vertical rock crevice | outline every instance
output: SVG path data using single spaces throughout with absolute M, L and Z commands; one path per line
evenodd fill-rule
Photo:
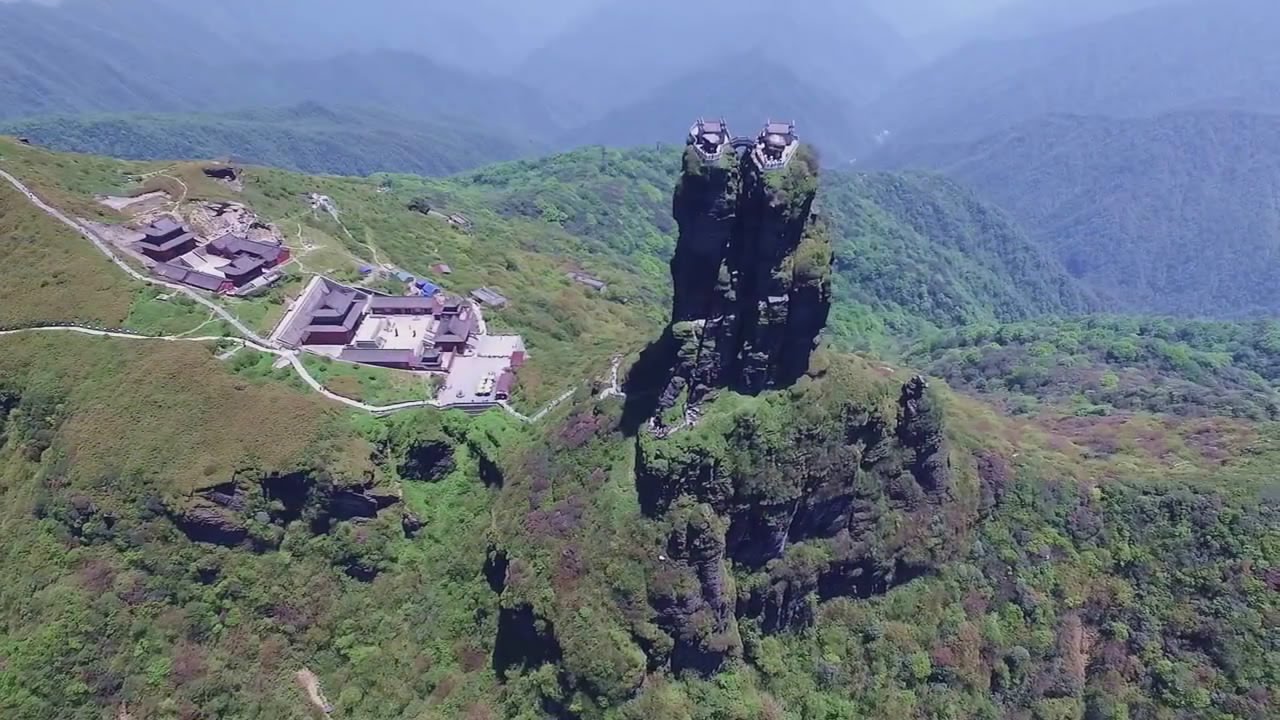
M 793 127 L 769 124 L 754 146 L 739 156 L 724 124 L 699 122 L 691 131 L 672 210 L 681 231 L 671 266 L 675 296 L 669 335 L 675 339 L 675 354 L 658 410 L 669 410 L 682 395 L 693 406 L 713 390 L 724 388 L 750 394 L 793 384 L 806 370 L 830 311 L 832 250 L 825 224 L 812 210 L 817 189 L 818 163 L 812 149 L 800 144 Z

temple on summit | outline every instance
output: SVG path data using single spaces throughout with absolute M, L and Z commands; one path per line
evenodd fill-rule
M 794 123 L 767 122 L 756 139 L 731 137 L 725 122 L 700 119 L 690 128 L 683 172 L 675 192 L 672 209 L 680 231 L 671 267 L 674 285 L 672 320 L 666 340 L 673 348 L 669 381 L 659 405 L 671 407 L 683 396 L 691 404 L 720 387 L 750 394 L 789 385 L 803 375 L 830 311 L 832 248 L 824 224 L 812 213 L 818 168 L 816 158 L 798 139 Z M 767 177 L 776 173 L 794 174 L 796 182 L 773 182 Z

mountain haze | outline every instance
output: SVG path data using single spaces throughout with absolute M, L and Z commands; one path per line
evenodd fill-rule
M 866 109 L 875 123 L 905 144 L 943 140 L 971 140 L 1038 116 L 1055 113 L 1137 117 L 1197 106 L 1265 111 L 1280 110 L 1280 85 L 1275 80 L 1280 69 L 1280 46 L 1274 42 L 1275 29 L 1280 27 L 1280 6 L 1267 0 L 1192 0 L 1135 11 L 1079 28 L 1032 37 L 976 41 L 917 70 L 892 87 Z
M 92 27 L 142 43 L 180 36 L 196 42 L 202 53 L 269 60 L 316 59 L 342 53 L 390 50 L 422 54 L 481 72 L 503 72 L 599 0 L 560 0 L 535 5 L 517 0 L 471 0 L 467 2 L 415 2 L 408 0 L 367 0 L 359 3 L 342 0 L 275 0 L 265 3 L 254 0 L 224 0 L 214 3 L 176 3 L 165 0 L 61 0 L 57 2 L 18 2 L 0 3 L 0 17 L 7 21 L 68 26 L 83 22 Z M 189 56 L 193 54 L 174 47 L 173 52 Z
M 73 0 L 52 8 L 24 3 L 0 5 L 0 22 L 6 27 L 5 42 L 0 49 L 0 119 L 59 113 L 110 112 L 223 112 L 313 102 L 396 113 L 416 122 L 453 122 L 508 134 L 514 143 L 551 135 L 561 127 L 561 113 L 538 92 L 510 79 L 457 67 L 415 52 L 383 48 L 344 49 L 338 44 L 328 53 L 289 53 L 236 28 L 269 28 L 251 23 L 254 11 L 246 5 L 212 7 L 207 16 L 195 5 L 174 5 L 152 0 L 118 6 L 95 0 Z M 196 50 L 185 53 L 178 43 Z
M 654 90 L 642 99 L 610 112 L 600 119 L 564 136 L 565 144 L 603 144 L 623 147 L 672 140 L 672 128 L 686 127 L 695 118 L 726 118 L 733 134 L 754 138 L 768 119 L 798 122 L 797 132 L 822 149 L 824 160 L 837 164 L 851 156 L 854 140 L 867 132 L 843 104 L 802 76 L 773 61 L 751 56 L 740 56 L 724 60 L 723 65 L 732 77 L 742 78 L 741 82 L 721 82 L 708 85 L 704 70 L 695 70 Z
M 1270 290 L 1280 286 L 1280 161 L 1280 116 L 1230 111 L 1172 113 L 1149 119 L 1124 120 L 1071 116 L 1037 118 L 977 142 L 929 146 L 883 154 L 877 161 L 887 166 L 936 169 L 972 187 L 1016 217 L 1036 242 L 1085 284 L 1129 310 L 1197 315 L 1226 316 L 1280 312 L 1280 299 Z
M 312 102 L 286 108 L 214 113 L 183 113 L 62 115 L 0 123 L 0 132 L 25 137 L 47 148 L 141 160 L 230 157 L 236 161 L 323 174 L 366 175 L 378 172 L 402 172 L 429 175 L 451 174 L 493 162 L 521 157 L 543 149 L 540 144 L 515 142 L 502 133 L 445 121 L 415 121 L 388 113 L 341 108 L 328 108 Z
M 736 59 L 749 55 L 787 68 L 842 102 L 868 98 L 911 62 L 911 52 L 899 34 L 858 0 L 816 0 L 791 7 L 761 0 L 709 0 L 693 9 L 678 0 L 643 2 L 614 0 L 582 18 L 529 57 L 517 74 L 527 84 L 543 88 L 556 97 L 575 102 L 590 119 L 626 105 L 679 77 L 700 77 L 703 90 L 715 93 L 716 86 L 732 86 L 745 97 L 752 92 L 752 75 L 737 68 Z

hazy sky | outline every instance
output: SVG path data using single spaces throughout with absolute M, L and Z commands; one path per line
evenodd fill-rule
M 309 23 L 314 24 L 318 41 L 339 41 L 347 32 L 365 36 L 364 44 L 381 36 L 393 47 L 405 47 L 405 33 L 420 32 L 424 43 L 459 52 L 455 42 L 476 43 L 475 38 L 441 38 L 442 24 L 463 31 L 462 24 L 470 25 L 476 36 L 485 37 L 491 53 L 509 62 L 551 40 L 557 32 L 594 10 L 610 5 L 647 4 L 649 0 L 247 0 L 203 0 L 211 14 L 218 5 L 259 7 L 251 12 L 269 22 L 284 14 L 308 18 L 292 25 L 295 33 L 310 34 Z M 1086 20 L 1128 8 L 1173 0 L 862 0 L 927 55 L 968 38 L 988 34 L 1002 23 L 1013 33 L 1023 29 L 1035 31 L 1041 19 L 1075 14 Z M 87 3 L 117 5 L 173 2 L 174 8 L 190 7 L 197 0 L 0 0 L 0 4 L 19 2 L 72 5 Z M 387 16 L 404 19 L 397 28 L 384 27 Z M 325 27 L 324 16 L 342 19 Z M 1015 12 L 1000 13 L 1006 7 Z

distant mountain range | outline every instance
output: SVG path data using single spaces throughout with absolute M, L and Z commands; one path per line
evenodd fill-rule
M 416 122 L 449 119 L 521 144 L 533 141 L 564 146 L 599 140 L 624 145 L 650 143 L 700 114 L 726 114 L 755 125 L 770 116 L 794 116 L 837 156 L 869 153 L 877 136 L 896 143 L 975 139 L 1030 118 L 1055 112 L 1140 117 L 1187 107 L 1224 107 L 1265 111 L 1280 108 L 1280 87 L 1272 81 L 1280 67 L 1279 6 L 1264 0 L 1130 0 L 1065 4 L 1017 0 L 962 25 L 969 44 L 920 67 L 920 60 L 946 43 L 905 38 L 883 15 L 904 19 L 882 0 L 816 0 L 788 8 L 760 0 L 706 0 L 694 12 L 677 0 L 573 0 L 546 8 L 499 0 L 443 5 L 377 0 L 318 11 L 304 0 L 175 5 L 158 0 L 67 0 L 55 7 L 32 3 L 0 3 L 0 23 L 8 30 L 0 54 L 0 119 L 87 112 L 222 112 L 308 103 L 391 112 Z M 955 15 L 955 5 L 935 2 L 938 18 Z
M 224 113 L 308 103 L 398 115 L 417 125 L 433 124 L 449 131 L 503 136 L 507 145 L 552 144 L 575 147 L 588 138 L 620 145 L 646 144 L 660 138 L 679 137 L 680 129 L 700 114 L 728 114 L 753 127 L 771 117 L 802 116 L 830 148 L 851 144 L 867 132 L 850 121 L 852 98 L 867 99 L 909 63 L 909 51 L 894 31 L 862 6 L 826 0 L 797 12 L 779 13 L 767 30 L 753 31 L 750 19 L 773 11 L 766 3 L 714 0 L 706 11 L 725 20 L 723 25 L 668 21 L 685 13 L 679 3 L 611 3 L 561 32 L 507 77 L 484 71 L 511 61 L 472 62 L 476 49 L 454 51 L 460 41 L 481 46 L 502 45 L 462 20 L 410 6 L 398 22 L 387 19 L 403 4 L 381 0 L 324 14 L 307 12 L 308 5 L 289 0 L 261 8 L 239 0 L 213 5 L 173 6 L 154 0 L 118 5 L 100 0 L 69 0 L 61 6 L 0 3 L 0 22 L 12 31 L 0 51 L 0 119 L 87 113 Z M 451 25 L 456 32 L 448 42 L 431 44 L 428 39 Z M 662 27 L 663 37 L 636 31 Z M 413 37 L 412 30 L 428 26 L 432 32 Z M 292 133 L 295 128 L 273 128 L 274 133 Z M 394 30 L 378 34 L 370 29 L 385 26 Z M 414 51 L 429 46 L 431 58 Z M 546 19 L 542 34 L 556 25 Z
M 240 16 L 231 16 L 232 6 L 205 8 L 146 0 L 117 5 L 94 0 L 71 0 L 55 9 L 33 4 L 0 4 L 0 25 L 6 28 L 4 44 L 0 44 L 0 120 L 60 113 L 127 112 L 221 112 L 313 102 L 396 113 L 414 121 L 450 119 L 477 128 L 506 133 L 514 142 L 549 136 L 561 127 L 561 119 L 540 93 L 507 79 L 466 70 L 398 49 L 352 49 L 321 56 L 283 49 L 252 34 L 266 31 L 243 4 Z
M 450 174 L 492 162 L 518 158 L 547 149 L 534 141 L 519 143 L 502 133 L 475 128 L 462 121 L 417 121 L 386 113 L 349 109 L 332 109 L 310 102 L 286 108 L 216 113 L 164 113 L 61 115 L 0 123 L 0 133 L 26 137 L 41 145 L 59 150 L 108 155 L 127 159 L 150 160 L 226 157 L 242 162 L 324 174 L 363 175 L 386 171 L 433 175 Z
M 588 115 L 597 117 L 627 106 L 678 78 L 698 78 L 698 88 L 709 94 L 722 94 L 725 86 L 734 87 L 744 98 L 753 92 L 751 74 L 738 70 L 738 58 L 749 56 L 784 67 L 841 102 L 868 99 L 912 63 L 912 51 L 896 30 L 858 0 L 812 0 L 787 6 L 764 0 L 706 0 L 693 7 L 680 0 L 615 0 L 577 21 L 528 58 L 518 70 L 518 78 L 556 97 L 572 101 Z
M 1195 0 L 1151 7 L 1060 32 L 975 42 L 914 71 L 863 109 L 870 121 L 901 144 L 946 140 L 972 140 L 1035 117 L 1056 113 L 1142 117 L 1185 108 L 1226 108 L 1262 111 L 1280 110 L 1280 44 L 1274 41 L 1280 26 L 1280 4 L 1265 0 Z
M 697 117 L 726 118 L 733 134 L 755 137 L 766 119 L 797 121 L 799 135 L 820 148 L 825 162 L 838 163 L 852 157 L 854 138 L 870 131 L 859 128 L 857 120 L 844 105 L 784 66 L 753 56 L 740 56 L 724 62 L 728 80 L 707 85 L 704 71 L 694 71 L 655 90 L 640 100 L 612 111 L 601 118 L 564 135 L 562 145 L 602 144 L 616 146 L 684 142 L 683 130 Z
M 928 168 L 940 171 L 972 187 L 1007 210 L 1028 229 L 1032 238 L 1084 283 L 1125 309 L 1193 315 L 1232 316 L 1280 313 L 1280 205 L 1280 116 L 1233 111 L 1171 113 L 1151 119 L 1124 120 L 1073 116 L 1039 117 L 976 142 L 889 149 L 872 158 L 873 165 L 891 168 Z
M 390 50 L 427 55 L 479 73 L 503 73 L 599 0 L 558 0 L 553 3 L 531 3 L 520 0 L 469 0 L 465 2 L 414 2 L 403 0 L 367 0 L 318 4 L 310 0 L 220 0 L 216 2 L 172 2 L 168 0 L 8 0 L 0 3 L 0 14 L 7 32 L 46 29 L 73 30 L 95 42 L 82 50 L 93 52 L 110 39 L 147 48 L 167 48 L 171 58 L 189 62 L 233 63 L 236 57 L 269 63 L 289 59 L 316 59 L 346 53 Z M 63 39 L 52 34 L 45 40 L 54 47 Z

